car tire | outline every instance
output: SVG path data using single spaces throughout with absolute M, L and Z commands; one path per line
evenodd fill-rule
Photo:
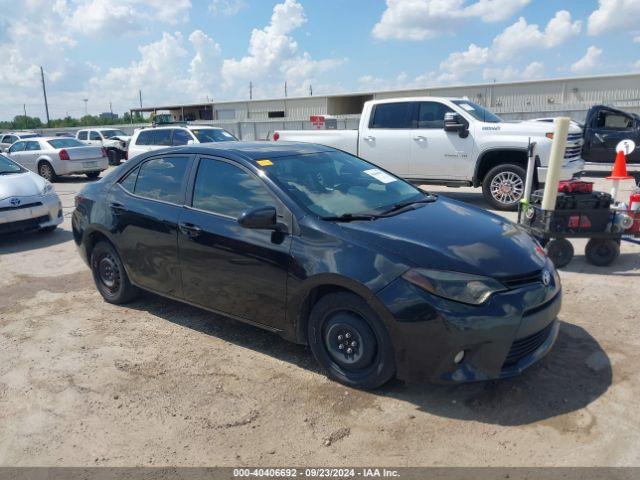
M 93 172 L 89 172 L 85 173 L 88 179 L 93 180 L 97 179 L 100 175 L 100 173 L 99 171 L 95 171 Z
M 115 150 L 107 150 L 108 161 L 109 165 L 116 166 L 120 164 L 120 160 L 118 152 Z
M 517 211 L 519 202 L 523 198 L 526 175 L 526 171 L 521 166 L 513 164 L 503 164 L 492 168 L 484 177 L 482 185 L 482 190 L 485 200 L 490 204 L 492 208 L 503 211 Z
M 620 255 L 620 245 L 616 240 L 606 239 L 599 239 L 593 238 L 588 241 L 585 250 L 585 255 L 588 262 L 596 266 L 609 266 Z
M 558 269 L 562 268 L 569 264 L 574 255 L 574 248 L 570 241 L 564 238 L 550 240 L 545 246 L 545 250 L 555 267 Z
M 122 262 L 114 247 L 109 243 L 105 241 L 101 241 L 94 248 L 91 255 L 91 268 L 95 284 L 99 292 L 107 303 L 118 304 L 124 304 L 136 298 L 140 292 L 138 288 L 131 284 Z
M 55 182 L 58 178 L 53 168 L 49 162 L 45 161 L 38 164 L 38 174 L 43 178 L 50 182 Z
M 329 378 L 352 387 L 366 389 L 375 389 L 389 381 L 395 374 L 394 350 L 388 332 L 377 314 L 363 299 L 352 293 L 341 292 L 326 295 L 317 302 L 311 311 L 308 328 L 308 341 L 314 356 Z

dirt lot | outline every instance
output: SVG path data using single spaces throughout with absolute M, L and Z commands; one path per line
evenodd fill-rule
M 640 246 L 623 242 L 621 258 L 609 269 L 586 265 L 582 253 L 584 242 L 575 242 L 577 257 L 561 274 L 565 292 L 560 339 L 549 357 L 520 377 L 506 381 L 448 387 L 394 383 L 373 394 L 349 389 L 327 380 L 319 373 L 308 348 L 287 343 L 273 334 L 150 294 L 124 308 L 103 303 L 72 243 L 69 218 L 75 194 L 86 181 L 80 177 L 55 184 L 65 207 L 65 223 L 55 233 L 13 236 L 0 241 L 0 465 L 127 465 L 336 465 L 374 465 L 613 466 L 640 465 L 640 328 Z M 446 192 L 467 202 L 482 203 L 479 192 L 463 189 Z

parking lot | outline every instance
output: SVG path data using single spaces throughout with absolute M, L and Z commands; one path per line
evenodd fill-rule
M 640 245 L 623 242 L 621 255 L 611 267 L 598 268 L 584 262 L 584 241 L 575 241 L 576 257 L 561 273 L 564 290 L 561 331 L 556 346 L 546 358 L 517 379 L 457 386 L 392 383 L 373 393 L 349 389 L 322 376 L 308 348 L 289 343 L 272 334 L 174 301 L 148 294 L 123 308 L 105 303 L 95 289 L 89 270 L 76 253 L 69 224 L 75 195 L 87 181 L 84 177 L 69 177 L 54 185 L 63 202 L 65 221 L 55 233 L 13 235 L 0 241 L 0 465 L 110 466 L 141 465 L 300 465 L 479 466 L 626 466 L 640 463 L 640 413 L 636 407 L 640 396 L 640 335 L 638 325 L 640 314 Z M 480 190 L 429 188 L 484 207 Z M 597 188 L 609 190 L 605 180 L 597 180 Z

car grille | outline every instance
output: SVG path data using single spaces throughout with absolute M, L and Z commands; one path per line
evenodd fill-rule
M 41 223 L 49 221 L 49 215 L 45 215 L 43 216 L 34 218 L 15 222 L 0 224 L 0 234 L 4 234 L 23 231 L 37 229 Z
M 541 270 L 534 272 L 523 275 L 501 278 L 497 279 L 505 286 L 510 289 L 517 288 L 522 286 L 539 282 L 542 283 L 542 271 Z
M 566 149 L 564 159 L 571 160 L 575 159 L 580 158 L 581 154 L 583 141 L 582 140 L 582 133 L 575 133 L 573 134 L 569 134 L 567 140 L 569 142 L 579 142 L 579 144 L 575 146 L 570 146 L 568 145 Z
M 523 358 L 536 351 L 547 339 L 553 327 L 553 321 L 542 330 L 527 337 L 520 339 L 514 341 L 504 363 L 505 368 L 516 364 Z
M 9 211 L 13 211 L 21 209 L 30 208 L 40 206 L 43 204 L 40 202 L 33 202 L 35 203 L 21 204 L 17 206 L 12 206 L 4 207 L 0 208 L 0 212 Z

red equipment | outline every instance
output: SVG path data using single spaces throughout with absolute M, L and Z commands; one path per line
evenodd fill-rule
M 578 180 L 565 180 L 559 182 L 558 188 L 558 192 L 570 194 L 571 193 L 593 193 L 593 182 L 590 182 Z

